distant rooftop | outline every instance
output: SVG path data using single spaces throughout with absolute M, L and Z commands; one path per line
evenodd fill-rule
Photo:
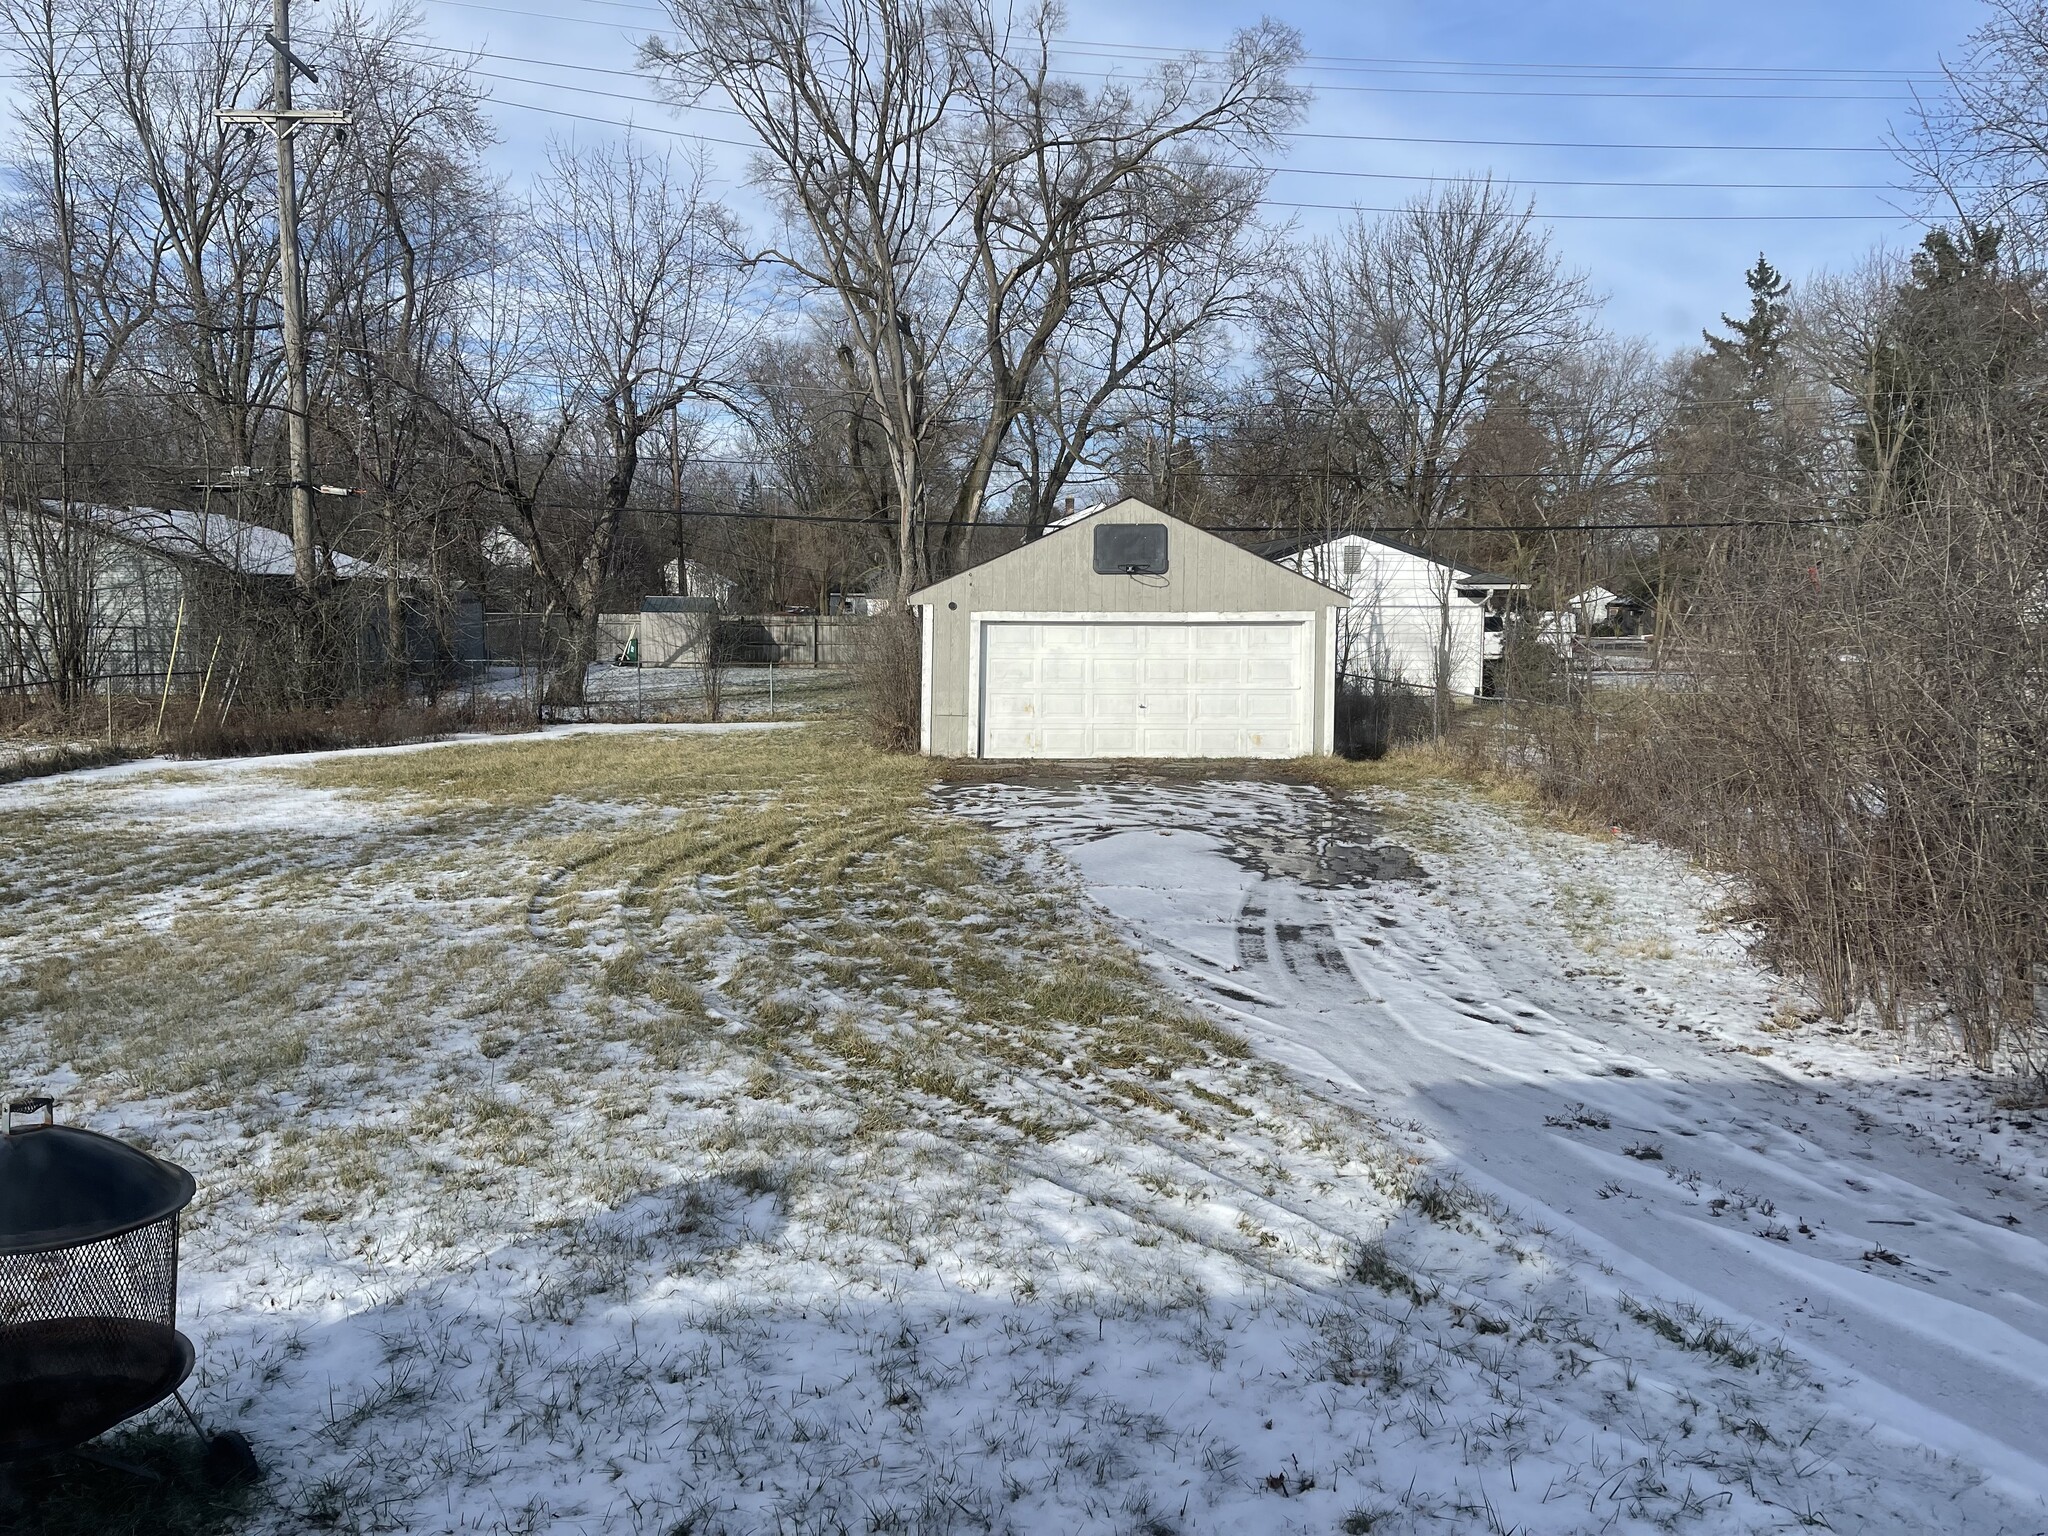
M 290 578 L 295 574 L 294 548 L 289 535 L 223 513 L 170 508 L 93 506 L 82 509 L 99 529 L 130 544 L 175 559 L 213 565 L 245 576 Z M 347 579 L 377 575 L 379 568 L 374 563 L 338 552 L 329 553 L 336 576 Z
M 1338 529 L 1326 532 L 1299 535 L 1251 545 L 1253 552 L 1274 560 L 1283 560 L 1346 537 L 1352 537 L 1428 561 L 1452 572 L 1459 587 L 1518 590 L 1530 585 L 1525 579 L 1507 574 L 1478 572 L 1432 554 L 1424 549 L 1378 532 L 1353 529 Z

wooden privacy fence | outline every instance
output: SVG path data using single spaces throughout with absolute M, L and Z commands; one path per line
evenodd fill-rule
M 821 667 L 849 666 L 855 663 L 860 629 L 872 620 L 848 615 L 771 615 L 734 618 L 726 621 L 734 660 L 742 663 Z

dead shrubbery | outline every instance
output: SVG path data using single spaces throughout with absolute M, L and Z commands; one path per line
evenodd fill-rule
M 534 724 L 530 706 L 521 700 L 485 698 L 438 705 L 365 701 L 320 708 L 284 708 L 232 711 L 224 718 L 209 709 L 197 720 L 184 715 L 175 696 L 171 702 L 173 718 L 166 726 L 161 749 L 176 757 L 201 758 L 284 754 L 429 741 L 463 733 L 531 730 Z
M 905 610 L 884 613 L 860 627 L 856 643 L 855 670 L 861 714 L 873 744 L 884 751 L 911 752 L 919 749 L 922 701 L 922 636 L 917 614 Z
M 1532 710 L 1520 738 L 1549 799 L 1687 848 L 1739 876 L 1770 959 L 1806 982 L 1827 1012 L 1839 1017 L 1866 1005 L 1895 1028 L 1926 1019 L 1948 1021 L 1974 1056 L 2038 1062 L 2044 1045 L 2033 987 L 2048 953 L 2039 916 L 2048 902 L 2048 699 L 2044 687 L 2043 552 L 2037 525 L 2012 515 L 2012 502 L 1956 484 L 1883 517 L 1844 540 L 1824 565 L 1780 536 L 1753 537 L 1710 575 L 1681 640 L 1682 680 L 1659 691 L 1610 690 L 1574 707 Z
M 1434 731 L 1434 708 L 1429 691 L 1375 678 L 1360 679 L 1348 676 L 1340 678 L 1335 707 L 1335 744 L 1341 756 L 1375 762 L 1400 745 L 1431 739 Z

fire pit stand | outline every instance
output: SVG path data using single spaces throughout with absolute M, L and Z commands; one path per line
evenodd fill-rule
M 35 1096 L 8 1104 L 0 1134 L 0 1465 L 74 1448 L 173 1396 L 194 1367 L 193 1346 L 175 1327 L 180 1214 L 195 1195 L 195 1183 L 188 1171 L 108 1136 L 55 1122 L 53 1099 Z M 242 1436 L 230 1434 L 209 1442 L 208 1464 L 254 1461 Z M 40 1122 L 16 1123 L 40 1112 Z

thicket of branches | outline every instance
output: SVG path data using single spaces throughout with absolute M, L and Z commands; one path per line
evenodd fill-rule
M 1759 257 L 1744 306 L 1674 357 L 1604 331 L 1585 277 L 1563 265 L 1528 201 L 1488 178 L 1441 182 L 1404 208 L 1309 239 L 1262 216 L 1268 164 L 1303 110 L 1295 35 L 1263 23 L 1219 53 L 1084 84 L 1054 68 L 1059 9 L 984 0 L 673 0 L 640 65 L 677 102 L 718 94 L 760 142 L 748 171 L 770 214 L 752 227 L 714 196 L 705 164 L 632 138 L 559 142 L 528 185 L 506 186 L 485 165 L 492 129 L 477 75 L 424 40 L 416 13 L 348 4 L 294 46 L 320 74 L 299 104 L 347 109 L 353 125 L 300 137 L 317 480 L 354 493 L 320 499 L 314 585 L 238 619 L 274 657 L 279 702 L 311 704 L 338 691 L 332 659 L 381 629 L 381 685 L 408 686 L 408 624 L 449 636 L 457 591 L 473 591 L 542 632 L 552 697 L 579 698 L 603 612 L 708 567 L 749 607 L 823 607 L 857 584 L 891 597 L 1041 532 L 1066 502 L 1127 493 L 1244 537 L 1391 528 L 1448 559 L 1524 576 L 1533 617 L 1501 667 L 1520 708 L 1507 741 L 1562 796 L 1694 846 L 1740 873 L 1778 949 L 1833 1009 L 1951 1017 L 1980 1053 L 2025 1036 L 2048 854 L 2043 808 L 2044 236 L 2048 236 L 2048 6 L 1999 0 L 1917 133 L 1902 145 L 1943 226 L 1919 249 L 1792 285 Z M 283 530 L 277 202 L 269 142 L 216 115 L 266 104 L 272 61 L 257 0 L 0 0 L 19 83 L 0 265 L 0 670 L 75 707 L 106 682 L 102 504 L 210 507 Z M 1591 691 L 1570 599 L 1597 581 L 1641 605 L 1664 688 Z M 905 648 L 876 645 L 867 672 L 914 684 Z M 1439 732 L 1455 713 L 1441 680 L 1417 679 Z M 914 725 L 896 701 L 876 729 L 901 742 Z M 349 558 L 371 562 L 375 578 L 331 579 Z

